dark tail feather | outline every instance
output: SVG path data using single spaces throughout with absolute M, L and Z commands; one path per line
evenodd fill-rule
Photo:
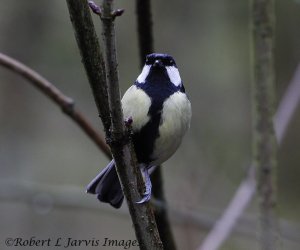
M 119 180 L 117 174 L 115 167 L 115 163 L 113 159 L 91 182 L 87 187 L 87 193 L 96 194 L 98 199 L 102 202 L 108 203 L 112 205 L 112 206 L 116 208 L 120 208 L 122 204 L 124 197 Z

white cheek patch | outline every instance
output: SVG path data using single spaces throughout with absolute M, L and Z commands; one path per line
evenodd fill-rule
M 145 65 L 143 68 L 143 69 L 140 75 L 138 76 L 137 81 L 140 83 L 144 83 L 150 71 L 151 66 L 149 65 Z
M 177 68 L 173 66 L 169 66 L 167 67 L 166 67 L 168 75 L 170 80 L 175 86 L 179 86 L 182 83 L 181 78 L 179 72 Z

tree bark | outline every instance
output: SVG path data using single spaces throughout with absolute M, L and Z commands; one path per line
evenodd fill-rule
M 275 108 L 275 85 L 274 62 L 274 4 L 273 0 L 252 0 L 252 6 L 253 58 L 254 77 L 252 87 L 253 119 L 253 158 L 257 171 L 257 188 L 260 206 L 260 247 L 264 250 L 272 250 L 276 249 L 278 233 L 277 230 L 275 210 L 276 202 L 276 176 L 277 148 L 274 131 L 273 119 Z

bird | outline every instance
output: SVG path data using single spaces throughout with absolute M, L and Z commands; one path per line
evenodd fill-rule
M 141 200 L 135 203 L 141 203 L 148 202 L 151 198 L 151 192 L 152 186 L 150 176 L 154 169 L 170 158 L 178 148 L 182 141 L 183 137 L 189 128 L 192 114 L 191 104 L 187 95 L 175 61 L 173 57 L 167 54 L 157 53 L 147 55 L 142 71 L 132 86 L 126 91 L 121 100 L 124 118 L 124 120 L 131 119 L 132 135 L 132 139 L 137 158 L 138 165 L 144 178 L 146 189 Z M 108 203 L 115 208 L 120 208 L 122 204 L 124 197 L 120 183 L 117 174 L 114 159 L 87 185 L 87 193 L 97 195 L 98 200 L 102 202 Z

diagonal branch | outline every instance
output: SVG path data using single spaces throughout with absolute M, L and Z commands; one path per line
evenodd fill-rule
M 287 129 L 288 126 L 300 102 L 300 64 L 299 64 L 294 75 L 285 92 L 279 105 L 276 113 L 274 119 L 275 133 L 279 144 L 281 143 L 286 133 Z
M 18 61 L 4 54 L 0 53 L 0 65 L 1 65 L 23 77 L 31 83 L 47 96 L 59 106 L 61 107 L 62 111 L 70 117 L 90 138 L 107 157 L 111 158 L 110 150 L 102 137 L 96 130 L 82 113 L 75 108 L 74 101 L 70 98 L 65 95 L 50 82 L 34 71 L 25 65 Z
M 252 199 L 254 194 L 255 194 L 256 188 L 255 169 L 254 165 L 251 165 L 248 171 L 246 178 L 242 181 L 229 204 L 222 214 L 221 218 L 216 221 L 213 227 L 202 243 L 197 249 L 200 250 L 217 250 L 222 244 L 230 235 L 236 224 L 238 220 Z

